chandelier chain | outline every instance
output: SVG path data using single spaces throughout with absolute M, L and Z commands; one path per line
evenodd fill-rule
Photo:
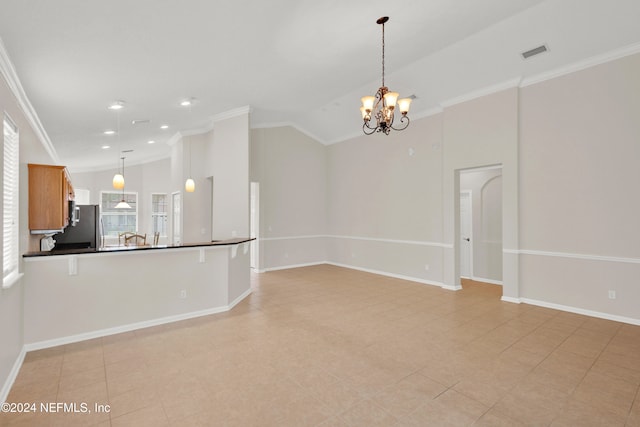
M 382 85 L 384 88 L 385 84 L 385 36 L 384 31 L 385 33 L 385 26 L 383 22 L 382 25 Z

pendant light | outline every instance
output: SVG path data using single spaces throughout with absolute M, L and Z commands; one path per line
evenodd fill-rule
M 382 85 L 377 91 L 375 96 L 366 96 L 361 98 L 362 104 L 361 110 L 363 121 L 363 132 L 368 135 L 378 132 L 388 135 L 391 130 L 400 131 L 407 128 L 410 121 L 408 115 L 412 97 L 397 100 L 399 95 L 397 92 L 391 92 L 385 85 L 385 32 L 384 25 L 390 19 L 387 17 L 381 17 L 375 22 L 382 26 Z M 399 123 L 394 126 L 394 121 L 396 110 L 396 103 L 401 115 Z
M 185 185 L 185 191 L 191 193 L 195 192 L 195 181 L 190 177 L 192 177 L 191 170 L 191 142 L 189 142 L 189 178 L 186 180 Z
M 185 183 L 185 191 L 192 194 L 195 190 L 195 182 L 192 177 L 191 167 L 192 157 L 191 152 L 191 148 L 192 142 L 189 142 L 189 177 Z M 192 102 L 193 98 L 189 98 L 191 99 L 186 100 L 181 103 L 182 106 L 189 106 L 189 114 L 191 118 L 191 110 Z
M 123 107 L 123 101 L 118 101 L 107 107 L 112 110 L 116 111 L 117 119 L 117 125 L 118 147 L 119 151 L 121 147 L 120 142 L 120 111 Z M 121 171 L 123 172 L 117 171 L 112 180 L 113 189 L 120 190 L 124 189 L 125 182 L 124 181 L 124 170 Z M 124 163 L 124 157 L 123 160 Z
M 120 202 L 114 207 L 117 209 L 131 209 L 131 206 L 125 201 L 124 184 L 124 163 L 125 157 L 123 156 L 121 157 L 122 163 L 122 198 Z M 114 179 L 115 181 L 115 176 Z

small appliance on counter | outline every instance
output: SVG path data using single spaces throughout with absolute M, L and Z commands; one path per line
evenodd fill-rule
M 56 241 L 53 238 L 53 234 L 46 234 L 45 236 L 40 239 L 40 250 L 44 252 L 45 251 L 51 251 L 55 246 Z

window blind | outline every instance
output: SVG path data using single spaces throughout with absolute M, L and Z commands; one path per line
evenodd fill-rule
M 18 273 L 19 245 L 18 229 L 19 211 L 19 142 L 18 129 L 9 118 L 5 115 L 3 122 L 4 153 L 3 170 L 3 282 L 12 275 Z

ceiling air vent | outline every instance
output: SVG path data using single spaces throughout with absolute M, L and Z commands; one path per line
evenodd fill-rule
M 524 52 L 521 54 L 524 59 L 527 59 L 534 56 L 548 51 L 548 49 L 546 45 L 542 45 Z

